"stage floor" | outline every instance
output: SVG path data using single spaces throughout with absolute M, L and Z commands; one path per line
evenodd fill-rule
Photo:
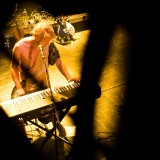
M 116 31 L 111 40 L 109 53 L 109 57 L 106 57 L 104 68 L 99 83 L 101 87 L 101 96 L 95 100 L 96 102 L 94 120 L 94 129 L 93 133 L 97 141 L 100 138 L 104 138 L 104 141 L 108 137 L 115 135 L 121 116 L 120 110 L 122 109 L 125 101 L 127 82 L 126 78 L 127 72 L 127 63 L 129 56 L 126 51 L 126 47 L 128 46 L 128 39 L 126 32 L 122 26 L 117 26 Z M 80 77 L 83 61 L 83 57 L 90 33 L 90 30 L 84 30 L 76 33 L 76 39 L 69 44 L 65 45 L 61 45 L 55 41 L 55 43 L 60 52 L 61 58 L 66 65 L 69 71 L 72 76 Z M 10 99 L 10 94 L 14 85 L 10 73 L 9 69 L 10 63 L 10 55 L 6 55 L 6 53 L 0 53 L 0 74 L 1 72 L 0 81 L 0 101 L 4 101 Z M 68 113 L 61 122 L 62 130 L 65 131 L 66 137 L 72 142 L 74 142 L 74 137 L 76 133 L 76 126 L 73 118 L 77 108 L 77 106 L 73 106 Z M 32 124 L 26 125 L 27 136 L 31 139 L 31 143 L 37 147 L 37 150 L 41 146 L 46 137 L 45 131 L 40 129 L 36 126 Z M 56 66 L 52 66 L 54 67 L 49 67 L 49 71 L 51 84 L 52 87 L 57 86 L 63 86 L 63 84 L 67 83 L 66 79 L 60 74 Z M 54 136 L 52 136 L 43 147 L 44 147 L 43 152 L 47 160 L 53 159 L 54 140 Z M 59 145 L 62 150 L 59 150 L 59 160 L 65 159 L 65 156 L 69 154 L 71 146 L 60 140 L 58 140 Z M 105 155 L 101 152 L 98 152 L 96 160 L 105 159 Z M 52 122 L 46 125 L 50 128 L 52 128 Z

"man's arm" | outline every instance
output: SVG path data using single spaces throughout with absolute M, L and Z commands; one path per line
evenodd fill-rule
M 59 57 L 56 61 L 56 65 L 60 72 L 64 75 L 68 82 L 74 81 L 76 82 L 80 81 L 76 78 L 72 78 L 69 73 L 67 68 L 60 58 Z
M 20 82 L 19 73 L 19 69 L 18 65 L 19 67 L 20 55 L 20 50 L 19 48 L 15 46 L 13 49 L 12 58 L 10 69 L 11 75 L 16 87 L 18 95 L 20 96 L 25 94 L 25 92 L 23 88 L 22 87 L 21 83 Z

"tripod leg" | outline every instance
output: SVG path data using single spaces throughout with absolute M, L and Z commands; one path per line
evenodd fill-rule
M 45 129 L 49 131 L 49 130 L 47 126 L 47 125 L 41 122 L 40 121 L 41 125 L 42 123 L 43 125 L 45 128 Z M 38 131 L 41 136 L 42 133 L 39 127 L 36 129 Z M 39 124 L 38 118 L 36 118 L 35 121 L 35 123 Z M 42 128 L 41 127 L 41 129 L 42 129 Z
M 57 126 L 57 120 L 58 122 L 57 117 L 56 112 L 52 114 L 52 119 L 53 129 L 52 130 L 54 131 L 55 137 L 54 135 L 55 141 L 55 146 L 54 146 L 55 148 L 54 153 L 55 151 L 54 156 L 54 160 L 57 160 L 58 156 L 57 142 L 57 130 L 56 132 Z
M 52 130 L 47 132 L 46 133 L 46 137 L 44 141 L 42 143 L 40 147 L 40 149 L 41 151 L 47 142 L 52 136 Z

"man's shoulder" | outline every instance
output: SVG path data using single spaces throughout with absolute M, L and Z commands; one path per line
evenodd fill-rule
M 25 37 L 21 39 L 17 42 L 16 42 L 15 46 L 17 47 L 21 46 L 19 47 L 24 46 L 29 46 L 30 45 L 32 41 L 31 37 Z

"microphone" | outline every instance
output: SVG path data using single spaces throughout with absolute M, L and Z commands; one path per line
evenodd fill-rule
M 44 58 L 45 58 L 43 51 L 43 46 L 41 45 L 39 45 L 39 49 L 41 53 L 43 59 Z

